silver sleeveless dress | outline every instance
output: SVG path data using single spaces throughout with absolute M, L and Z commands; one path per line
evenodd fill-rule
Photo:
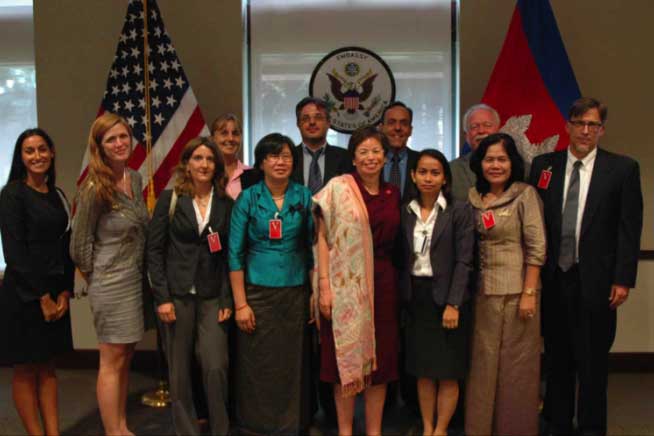
M 80 271 L 87 274 L 89 283 L 88 293 L 96 331 L 99 342 L 120 344 L 137 342 L 141 340 L 144 330 L 143 307 L 143 257 L 148 216 L 142 194 L 142 184 L 140 174 L 130 170 L 133 200 L 119 192 L 110 212 L 101 212 L 95 203 L 95 190 L 91 182 L 81 190 L 77 203 L 77 211 L 74 218 L 71 242 L 71 257 Z

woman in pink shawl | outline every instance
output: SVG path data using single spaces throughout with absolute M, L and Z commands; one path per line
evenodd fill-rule
M 359 128 L 352 134 L 348 147 L 356 172 L 333 178 L 314 198 L 318 235 L 315 258 L 319 259 L 314 280 L 314 300 L 320 310 L 321 364 L 320 379 L 333 384 L 340 436 L 352 434 L 355 395 L 364 392 L 367 435 L 381 434 L 382 415 L 386 393 L 387 383 L 398 379 L 398 357 L 397 272 L 391 260 L 400 220 L 399 206 L 400 194 L 396 187 L 382 181 L 381 174 L 389 148 L 386 138 L 373 127 Z

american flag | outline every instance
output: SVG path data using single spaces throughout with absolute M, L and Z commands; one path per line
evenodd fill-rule
M 182 149 L 189 140 L 199 135 L 207 135 L 209 132 L 195 97 L 162 20 L 161 14 L 155 0 L 147 0 L 149 93 L 151 112 L 151 154 L 155 196 L 168 185 Z M 149 181 L 146 140 L 146 110 L 144 64 L 144 9 L 142 0 L 130 0 L 124 24 L 110 71 L 98 116 L 107 111 L 119 114 L 127 120 L 133 131 L 134 150 L 128 165 L 140 173 L 144 181 Z M 78 181 L 78 185 L 86 178 L 89 152 L 87 147 Z M 144 185 L 144 196 L 147 190 Z

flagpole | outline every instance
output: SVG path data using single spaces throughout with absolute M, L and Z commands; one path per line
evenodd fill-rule
M 145 91 L 144 95 L 145 101 L 145 114 L 146 120 L 145 125 L 146 135 L 145 135 L 148 177 L 148 188 L 146 204 L 150 215 L 153 211 L 155 206 L 155 196 L 153 175 L 152 150 L 151 119 L 150 85 L 149 74 L 148 32 L 148 15 L 147 0 L 143 0 L 143 21 L 144 25 L 143 32 L 143 38 L 144 42 L 143 47 L 144 71 L 144 83 Z
M 154 188 L 152 154 L 151 114 L 149 68 L 148 39 L 148 11 L 147 4 L 148 0 L 143 0 L 143 45 L 145 101 L 145 123 L 146 133 L 145 137 L 147 156 L 148 184 L 148 188 L 146 204 L 150 214 L 152 214 L 156 203 Z M 157 371 L 159 379 L 158 386 L 155 391 L 147 392 L 141 396 L 141 403 L 147 406 L 159 408 L 166 407 L 171 401 L 168 388 L 168 383 L 164 374 L 163 364 L 165 360 L 162 344 L 162 335 L 159 328 L 159 322 L 155 321 L 157 337 Z

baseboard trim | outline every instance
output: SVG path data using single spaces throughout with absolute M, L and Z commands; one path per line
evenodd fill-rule
M 610 354 L 608 364 L 609 368 L 609 372 L 622 373 L 626 372 L 631 373 L 654 372 L 654 352 L 616 352 Z M 99 353 L 97 349 L 84 349 L 74 351 L 58 357 L 56 364 L 58 368 L 67 369 L 98 369 Z M 153 373 L 158 372 L 161 367 L 158 361 L 158 353 L 154 350 L 136 350 L 132 364 L 132 369 L 140 372 Z
M 654 353 L 650 352 L 618 352 L 609 354 L 609 372 L 630 372 L 635 373 L 650 372 L 654 372 Z

